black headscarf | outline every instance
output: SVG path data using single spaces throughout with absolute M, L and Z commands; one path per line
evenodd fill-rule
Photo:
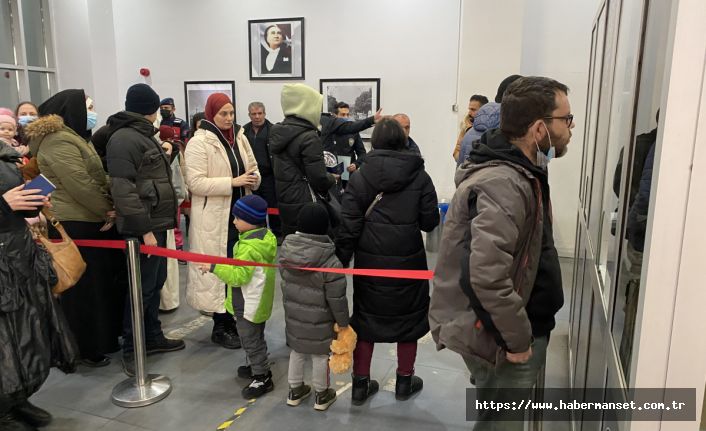
M 58 93 L 48 99 L 38 107 L 39 117 L 54 114 L 59 115 L 63 120 L 65 125 L 85 139 L 91 138 L 91 130 L 86 130 L 87 124 L 87 118 L 86 97 L 83 89 L 68 89 Z

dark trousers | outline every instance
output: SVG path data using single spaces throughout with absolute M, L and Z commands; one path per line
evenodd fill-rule
M 122 334 L 122 321 L 125 297 L 127 291 L 128 281 L 125 254 L 118 250 L 83 247 L 78 249 L 87 265 L 86 270 L 76 285 L 62 294 L 58 301 L 61 305 L 72 332 L 75 336 L 82 357 L 92 359 L 99 355 L 119 351 L 118 337 Z M 110 240 L 121 240 L 115 228 L 105 232 L 99 231 L 104 223 L 65 221 L 61 223 L 72 239 Z M 49 230 L 51 238 L 60 238 L 59 234 L 50 226 Z
M 358 339 L 353 355 L 353 362 L 354 374 L 357 376 L 369 376 L 371 363 L 374 347 L 374 343 Z M 405 343 L 397 343 L 397 349 L 398 363 L 397 374 L 402 375 L 412 375 L 414 372 L 414 365 L 416 358 L 417 346 L 417 342 L 409 342 Z
M 269 370 L 267 345 L 265 339 L 264 333 L 265 329 L 265 322 L 257 324 L 249 321 L 244 318 L 237 318 L 236 323 L 237 329 L 241 340 L 242 346 L 246 353 L 247 362 L 252 366 L 252 374 L 256 376 L 261 375 L 265 375 Z
M 140 266 L 142 290 L 142 296 L 144 316 L 145 342 L 149 343 L 163 337 L 163 333 L 159 316 L 160 292 L 166 280 L 167 274 L 167 258 L 152 255 L 148 258 L 146 254 L 140 254 Z M 131 303 L 127 299 L 123 322 L 123 335 L 124 339 L 123 352 L 130 352 L 133 348 L 133 341 L 131 311 Z M 166 242 L 167 232 L 154 232 L 158 247 L 166 247 Z
M 260 186 L 254 193 L 266 200 L 269 208 L 278 208 L 278 204 L 275 187 L 275 182 L 274 175 L 270 174 L 271 175 L 263 175 Z M 278 237 L 282 235 L 280 217 L 277 215 L 268 215 L 269 225 L 270 230 Z

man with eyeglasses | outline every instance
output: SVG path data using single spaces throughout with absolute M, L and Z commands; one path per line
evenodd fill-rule
M 439 349 L 446 347 L 462 355 L 476 382 L 477 420 L 474 430 L 502 429 L 506 431 L 523 430 L 523 410 L 495 410 L 488 408 L 491 401 L 517 403 L 529 399 L 531 389 L 545 360 L 549 335 L 555 324 L 555 314 L 563 305 L 561 270 L 553 238 L 551 207 L 547 170 L 549 160 L 566 154 L 574 123 L 565 85 L 545 77 L 525 77 L 517 80 L 508 87 L 502 100 L 501 127 L 487 132 L 475 143 L 467 161 L 456 171 L 457 190 L 447 215 L 436 268 L 429 317 L 433 337 Z

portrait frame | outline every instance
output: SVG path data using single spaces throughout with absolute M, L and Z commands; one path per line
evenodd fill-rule
M 295 17 L 293 18 L 283 18 L 248 20 L 248 27 L 249 72 L 250 80 L 305 80 L 305 48 L 304 17 Z M 279 30 L 281 44 L 277 46 L 277 51 L 272 51 L 266 32 L 276 25 Z
M 335 104 L 341 101 L 348 103 L 350 106 L 351 117 L 355 120 L 360 120 L 374 115 L 377 110 L 380 109 L 380 92 L 381 78 L 351 78 L 349 79 L 320 79 L 320 91 L 323 96 L 323 112 L 332 112 Z M 360 133 L 361 137 L 366 140 L 370 139 L 372 132 L 371 128 Z M 362 99 L 359 98 L 365 93 L 369 93 L 369 95 Z
M 187 117 L 186 122 L 191 126 L 191 120 L 194 114 L 203 111 L 205 107 L 206 101 L 211 94 L 216 93 L 223 93 L 228 94 L 235 106 L 236 101 L 235 92 L 235 81 L 184 81 L 185 111 Z

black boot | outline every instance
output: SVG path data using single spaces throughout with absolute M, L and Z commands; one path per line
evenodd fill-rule
M 38 429 L 24 422 L 18 418 L 14 413 L 8 413 L 3 415 L 0 414 L 0 430 L 7 431 L 36 431 Z
M 374 380 L 371 380 L 369 376 L 360 376 L 352 375 L 353 382 L 352 397 L 352 404 L 357 405 L 361 405 L 371 396 L 378 392 L 379 386 L 378 382 Z
M 241 347 L 240 340 L 236 332 L 230 329 L 227 320 L 219 313 L 214 315 L 214 325 L 211 337 L 212 343 L 218 344 L 227 349 L 237 349 Z M 227 313 L 223 313 L 228 317 Z
M 48 412 L 32 404 L 27 400 L 24 401 L 15 406 L 12 410 L 13 414 L 34 427 L 43 427 L 48 425 L 52 420 L 52 415 Z
M 403 401 L 408 399 L 414 394 L 422 390 L 423 386 L 423 380 L 417 376 L 413 375 L 409 375 L 405 376 L 397 374 L 395 389 L 395 396 L 397 400 Z

